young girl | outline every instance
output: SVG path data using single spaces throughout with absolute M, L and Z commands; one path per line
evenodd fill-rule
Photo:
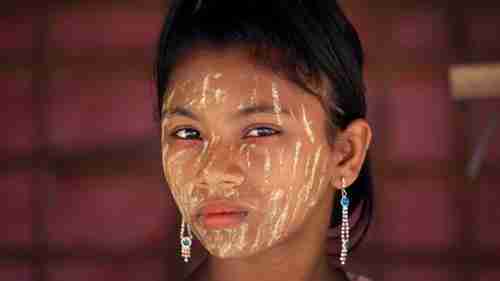
M 188 263 L 190 256 L 190 248 L 194 234 L 211 255 L 186 280 L 230 281 L 261 280 L 271 281 L 278 280 L 363 280 L 330 262 L 326 249 L 328 227 L 338 227 L 340 234 L 339 264 L 343 266 L 352 247 L 352 231 L 361 228 L 349 221 L 353 210 L 361 206 L 360 217 L 369 221 L 372 210 L 372 187 L 366 158 L 372 135 L 370 127 L 365 119 L 366 111 L 362 73 L 363 58 L 360 42 L 354 29 L 334 1 L 305 0 L 241 1 L 215 0 L 191 1 L 173 1 L 161 33 L 156 69 L 157 88 L 161 110 L 162 158 L 165 178 L 183 218 L 180 233 L 182 258 Z M 361 237 L 367 230 L 368 222 L 361 232 Z

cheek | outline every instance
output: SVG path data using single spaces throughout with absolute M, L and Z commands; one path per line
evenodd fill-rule
M 195 149 L 182 149 L 176 146 L 165 144 L 162 149 L 162 161 L 165 179 L 175 200 L 176 200 L 179 206 L 184 205 L 185 202 L 189 202 L 188 198 L 192 192 L 192 188 L 189 187 L 189 179 L 194 178 L 194 172 L 193 165 L 196 161 L 198 154 Z
M 192 178 L 192 176 L 195 171 L 194 167 L 200 164 L 205 145 L 197 141 L 184 141 L 182 142 L 170 142 L 164 145 L 162 155 L 163 166 L 168 183 L 176 186 L 185 184 L 186 181 Z
M 327 172 L 329 159 L 326 156 L 326 152 L 321 146 L 314 149 L 302 148 L 301 153 L 284 153 L 284 159 L 283 163 L 290 163 L 282 167 L 283 173 L 277 175 L 274 188 L 270 188 L 269 197 L 269 208 L 279 208 L 288 212 L 288 224 L 300 223 L 307 215 L 310 209 L 315 207 L 324 194 L 328 181 L 328 176 Z M 274 202 L 279 198 L 282 203 Z

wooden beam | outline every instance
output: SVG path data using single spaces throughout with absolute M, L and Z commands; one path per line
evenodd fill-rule
M 453 98 L 457 100 L 494 97 L 500 97 L 500 63 L 494 63 L 490 64 L 481 64 L 459 65 L 453 65 L 450 67 L 449 74 L 450 87 Z

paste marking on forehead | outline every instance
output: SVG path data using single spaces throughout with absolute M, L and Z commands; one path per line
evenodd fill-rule
M 237 107 L 238 110 L 241 110 L 247 107 L 252 107 L 257 105 L 257 87 L 258 87 L 256 75 L 254 75 L 253 77 L 254 82 L 254 86 L 252 90 L 251 89 L 251 93 L 247 100 L 242 100 L 238 106 Z M 246 78 L 246 75 L 242 75 L 243 78 Z
M 254 85 L 255 85 L 252 91 L 250 98 L 250 106 L 256 106 L 257 102 L 257 91 L 259 83 L 259 78 L 257 74 L 254 74 L 253 77 L 254 81 Z
M 274 112 L 275 112 L 278 124 L 281 125 L 282 125 L 281 118 L 280 119 L 281 108 L 278 89 L 276 84 L 273 80 L 272 84 L 271 91 L 273 103 Z
M 252 93 L 250 97 L 250 106 L 255 106 L 257 103 L 257 88 L 254 88 L 252 91 Z
M 219 88 L 218 87 L 215 91 L 215 102 L 216 104 L 220 104 L 224 102 L 226 94 L 226 91 L 223 90 Z
M 206 100 L 207 92 L 209 84 L 209 75 L 205 75 L 205 76 L 203 79 L 203 86 L 201 96 L 202 94 L 201 100 L 200 98 L 199 108 L 203 108 L 206 107 Z
M 307 119 L 306 112 L 305 108 L 303 104 L 301 104 L 302 116 L 302 117 L 306 132 L 309 137 L 310 142 L 313 143 L 314 143 L 314 136 L 311 128 L 311 124 L 312 122 Z
M 172 100 L 176 92 L 176 88 L 174 86 L 174 88 L 170 90 L 167 98 L 163 105 L 163 112 L 167 111 L 169 110 L 171 106 Z

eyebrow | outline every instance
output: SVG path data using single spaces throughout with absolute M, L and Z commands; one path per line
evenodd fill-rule
M 188 109 L 183 107 L 179 107 L 177 106 L 172 109 L 163 111 L 162 114 L 161 119 L 163 120 L 166 118 L 170 118 L 174 116 L 174 115 L 187 117 L 195 120 L 199 121 L 199 118 L 192 112 Z
M 289 110 L 285 108 L 280 108 L 278 111 L 274 106 L 267 104 L 263 104 L 259 105 L 246 106 L 231 115 L 234 118 L 240 118 L 251 115 L 256 114 L 270 114 L 274 115 L 279 114 L 284 114 L 290 116 L 292 115 Z M 195 120 L 199 121 L 201 119 L 197 115 L 188 109 L 184 107 L 177 106 L 172 109 L 162 112 L 161 119 L 174 117 L 174 115 L 186 117 Z

